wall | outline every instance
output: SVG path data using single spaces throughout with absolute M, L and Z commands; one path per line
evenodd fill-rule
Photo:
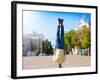
M 11 13 L 10 9 L 11 5 L 10 6 L 11 0 L 0 0 L 0 80 L 11 80 L 10 76 L 11 60 L 10 62 L 11 58 Z M 71 76 L 56 77 L 46 78 L 42 78 L 42 80 L 56 80 L 56 79 L 59 80 L 98 80 L 100 79 L 99 75 L 100 75 L 100 72 L 99 73 L 99 74 L 85 75 Z M 42 2 L 59 3 L 74 4 L 83 4 L 87 5 L 85 4 L 90 5 L 99 5 L 100 1 L 100 0 L 30 0 L 33 1 L 39 1 L 37 2 L 42 1 Z M 35 78 L 34 80 L 41 80 L 40 78 Z M 100 61 L 100 54 L 97 56 L 99 57 L 99 61 Z M 100 31 L 99 27 L 98 28 L 99 35 L 100 33 L 99 29 Z M 98 37 L 98 42 L 100 39 L 100 37 Z M 100 67 L 100 63 L 99 62 L 99 67 Z M 100 18 L 100 15 L 98 17 Z M 100 43 L 99 41 L 98 44 Z M 99 51 L 98 54 L 100 51 L 100 49 Z M 26 79 L 29 80 L 30 80 L 30 79 Z M 100 10 L 99 13 L 100 14 Z M 100 20 L 100 19 L 99 20 L 98 23 Z M 100 24 L 98 25 L 99 26 Z M 100 71 L 100 68 L 99 70 Z M 34 79 L 31 79 L 32 80 Z

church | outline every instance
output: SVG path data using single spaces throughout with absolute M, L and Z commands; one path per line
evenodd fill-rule
M 79 26 L 75 29 L 80 31 L 85 27 L 90 27 L 90 24 L 86 21 L 85 16 L 86 15 L 82 16 L 81 20 L 79 21 L 78 25 Z M 75 47 L 76 48 L 72 49 L 72 53 L 75 55 L 82 54 L 79 50 L 79 49 Z

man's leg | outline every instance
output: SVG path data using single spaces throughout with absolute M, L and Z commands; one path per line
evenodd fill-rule
M 57 33 L 56 45 L 56 48 L 59 48 L 60 44 L 60 26 L 58 26 Z
M 64 26 L 62 24 L 61 29 L 61 46 L 63 50 L 64 48 Z

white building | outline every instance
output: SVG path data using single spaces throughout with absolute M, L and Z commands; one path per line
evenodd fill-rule
M 32 56 L 36 55 L 39 51 L 40 50 L 42 49 L 42 42 L 44 38 L 45 37 L 41 34 L 38 34 L 34 33 L 32 34 L 24 34 L 23 37 L 23 55 L 26 56 Z M 30 51 L 30 46 L 34 47 L 33 48 L 32 51 Z
M 81 20 L 79 22 L 78 26 L 78 30 L 81 30 L 84 26 L 89 27 L 90 27 L 89 23 L 86 21 L 85 16 L 82 16 Z

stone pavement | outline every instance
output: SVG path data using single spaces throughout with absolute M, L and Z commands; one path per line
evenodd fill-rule
M 58 67 L 57 63 L 53 62 L 52 58 L 54 57 L 52 56 L 31 56 L 29 57 L 23 57 L 23 62 L 22 60 L 23 64 L 23 69 L 42 69 L 53 68 L 57 68 Z M 64 63 L 63 64 L 64 69 L 66 67 L 77 67 L 86 66 L 90 66 L 91 64 L 91 56 L 87 56 L 75 55 L 66 55 L 66 59 Z

